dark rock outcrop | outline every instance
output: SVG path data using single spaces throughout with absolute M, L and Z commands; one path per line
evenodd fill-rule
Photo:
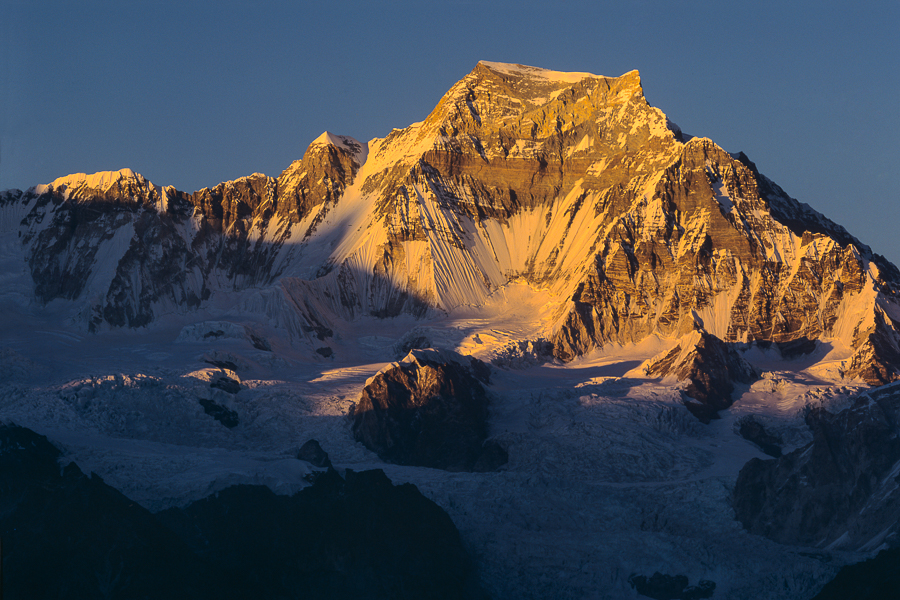
M 0 424 L 0 528 L 3 546 L 4 597 L 9 599 L 90 598 L 239 598 L 243 596 L 230 591 L 227 574 L 199 557 L 171 531 L 161 526 L 152 514 L 107 485 L 96 475 L 87 476 L 72 462 L 60 470 L 60 451 L 41 436 L 26 428 Z
M 382 471 L 347 472 L 344 480 L 332 468 L 316 479 L 313 485 L 290 497 L 277 495 L 262 486 L 234 486 L 182 509 L 170 509 L 154 515 L 105 484 L 97 475 L 85 476 L 73 462 L 60 470 L 60 452 L 42 436 L 24 428 L 0 424 L 0 528 L 3 538 L 3 592 L 8 599 L 93 598 L 149 598 L 243 600 L 266 598 L 353 599 L 484 599 L 487 595 L 478 587 L 473 565 L 449 516 L 410 484 L 394 486 Z
M 210 384 L 210 388 L 219 389 L 229 394 L 237 394 L 242 388 L 241 384 L 236 374 L 232 372 L 228 374 L 223 372 L 218 374 L 211 379 Z
M 158 519 L 173 531 L 199 556 L 241 575 L 247 589 L 254 590 L 254 597 L 330 599 L 371 598 L 375 599 L 424 598 L 449 599 L 484 598 L 474 578 L 473 566 L 462 546 L 458 532 L 446 513 L 410 484 L 394 486 L 382 471 L 347 472 L 344 480 L 332 469 L 316 479 L 313 486 L 291 497 L 278 496 L 263 486 L 234 486 L 182 509 L 169 509 L 158 514 Z
M 873 549 L 884 543 L 897 544 L 900 519 L 900 480 L 897 474 L 900 463 L 900 390 L 890 387 L 859 396 L 851 407 L 834 415 L 821 408 L 810 409 L 805 420 L 813 434 L 812 442 L 777 459 L 769 460 L 752 459 L 741 470 L 734 489 L 734 508 L 737 517 L 747 530 L 782 543 L 825 547 L 831 544 L 848 549 Z
M 366 384 L 351 416 L 354 437 L 389 462 L 449 470 L 472 470 L 477 463 L 484 467 L 498 462 L 502 458 L 496 447 L 483 445 L 487 438 L 488 396 L 482 384 L 489 375 L 489 367 L 473 358 L 435 350 L 414 350 L 401 362 L 392 364 L 371 378 Z M 491 455 L 478 463 L 485 451 Z
M 652 576 L 634 575 L 630 576 L 628 580 L 632 587 L 639 594 L 657 600 L 698 600 L 712 597 L 717 586 L 714 582 L 707 580 L 702 580 L 695 586 L 688 586 L 689 578 L 683 575 L 672 576 L 656 572 Z
M 685 401 L 686 407 L 702 422 L 707 423 L 714 418 L 718 418 L 718 412 L 731 406 L 735 382 L 750 383 L 756 376 L 755 371 L 733 348 L 716 337 L 702 330 L 697 330 L 687 336 L 677 345 L 663 356 L 647 365 L 645 369 L 647 375 L 653 377 L 673 377 L 679 381 L 688 381 L 684 394 L 694 401 Z
M 852 598 L 854 600 L 891 600 L 897 598 L 900 591 L 900 548 L 881 550 L 876 557 L 863 562 L 842 567 L 833 580 L 826 584 L 823 588 L 812 600 L 844 600 Z
M 230 429 L 239 425 L 240 421 L 239 416 L 237 412 L 209 398 L 200 398 L 199 403 L 203 408 L 205 413 L 218 421 L 224 426 Z
M 791 359 L 800 356 L 810 354 L 816 350 L 817 346 L 815 340 L 804 337 L 785 342 L 776 342 L 776 346 L 784 359 Z
M 748 415 L 740 418 L 736 424 L 737 428 L 737 433 L 747 440 L 759 447 L 764 453 L 777 459 L 782 456 L 783 439 L 778 435 L 769 432 L 761 422 L 752 415 Z
M 219 371 L 212 374 L 209 381 L 210 391 L 199 398 L 199 402 L 206 414 L 212 417 L 229 429 L 239 426 L 240 421 L 238 413 L 227 405 L 231 403 L 230 397 L 239 392 L 242 388 L 239 377 L 234 370 L 224 366 L 227 361 L 216 360 L 208 361 L 219 367 Z
M 331 467 L 332 465 L 328 455 L 321 446 L 318 441 L 314 439 L 310 439 L 301 446 L 298 452 L 297 458 L 307 462 L 316 467 L 323 468 Z

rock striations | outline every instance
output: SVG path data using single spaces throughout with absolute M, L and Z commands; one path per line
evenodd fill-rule
M 0 223 L 5 234 L 18 235 L 39 304 L 68 299 L 86 329 L 145 326 L 163 314 L 186 312 L 216 298 L 268 316 L 299 338 L 312 339 L 337 319 L 418 315 L 484 305 L 493 292 L 512 282 L 547 291 L 556 310 L 543 328 L 556 357 L 565 361 L 610 343 L 635 343 L 651 335 L 677 340 L 703 328 L 705 349 L 724 343 L 801 343 L 820 340 L 848 349 L 843 376 L 881 385 L 899 378 L 900 348 L 897 269 L 830 220 L 793 199 L 763 175 L 745 155 L 727 153 L 710 140 L 688 136 L 645 100 L 637 71 L 614 78 L 483 61 L 451 88 L 423 121 L 367 143 L 325 133 L 276 179 L 256 174 L 191 194 L 155 185 L 129 171 L 68 176 L 27 191 L 10 190 L 0 195 Z

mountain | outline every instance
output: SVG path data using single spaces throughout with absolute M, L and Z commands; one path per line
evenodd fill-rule
M 184 552 L 196 555 L 219 535 L 215 515 L 257 504 L 288 519 L 297 507 L 283 500 L 313 486 L 314 472 L 301 455 L 335 468 L 333 501 L 355 484 L 352 474 L 380 469 L 401 488 L 409 482 L 450 516 L 486 593 L 499 598 L 766 597 L 791 600 L 813 597 L 843 567 L 896 547 L 897 410 L 893 384 L 900 376 L 900 272 L 843 228 L 785 193 L 741 153 L 730 154 L 710 140 L 687 135 L 646 101 L 636 70 L 615 78 L 483 61 L 446 93 L 425 119 L 367 143 L 325 132 L 278 177 L 255 174 L 192 193 L 157 185 L 130 170 L 70 175 L 28 190 L 0 192 L 0 416 L 46 436 L 65 457 L 163 518 Z M 228 568 L 236 541 L 225 536 L 211 560 Z M 273 542 L 281 530 L 274 524 L 256 537 L 250 519 L 241 539 Z
M 830 220 L 786 195 L 742 154 L 731 155 L 707 139 L 688 137 L 645 100 L 637 71 L 613 78 L 483 62 L 449 90 L 425 120 L 365 144 L 326 132 L 276 179 L 256 174 L 190 194 L 152 184 L 130 170 L 64 177 L 26 191 L 6 191 L 0 198 L 4 234 L 19 236 L 38 304 L 68 299 L 86 329 L 145 326 L 166 313 L 182 313 L 223 298 L 270 317 L 300 339 L 338 319 L 426 314 L 485 304 L 496 290 L 516 281 L 544 291 L 553 310 L 541 328 L 559 359 L 568 360 L 607 344 L 638 342 L 650 335 L 676 339 L 698 328 L 728 343 L 825 341 L 848 351 L 843 376 L 878 384 L 897 379 L 900 349 L 897 269 Z

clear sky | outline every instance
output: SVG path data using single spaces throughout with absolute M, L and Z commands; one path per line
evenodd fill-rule
M 731 153 L 743 149 L 762 171 L 792 195 L 840 223 L 875 250 L 900 264 L 900 148 L 900 1 L 754 1 L 756 2 L 623 0 L 618 2 L 403 1 L 279 2 L 164 0 L 0 0 L 0 189 L 29 187 L 69 173 L 130 168 L 156 183 L 190 191 L 255 172 L 278 176 L 324 129 L 366 141 L 425 118 L 446 90 L 483 59 L 615 76 L 636 68 L 641 72 L 646 98 L 690 134 L 709 137 Z

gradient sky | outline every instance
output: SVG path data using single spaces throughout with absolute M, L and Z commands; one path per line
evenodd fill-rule
M 900 148 L 900 5 L 898 1 L 817 2 L 627 1 L 615 2 L 380 2 L 348 0 L 325 2 L 72 1 L 0 0 L 0 189 L 29 187 L 69 173 L 130 168 L 156 183 L 190 191 L 255 172 L 278 176 L 324 129 L 366 141 L 425 118 L 445 91 L 483 59 L 615 76 L 638 68 L 647 99 L 689 134 L 710 137 L 729 152 L 743 151 L 789 194 L 819 210 L 896 263 L 900 263 Z

